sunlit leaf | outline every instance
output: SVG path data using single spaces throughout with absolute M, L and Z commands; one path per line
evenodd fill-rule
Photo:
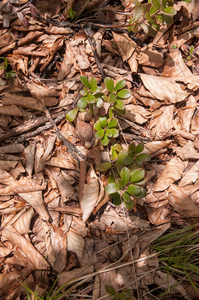
M 119 152 L 124 149 L 123 148 L 120 144 L 119 144 L 114 144 L 115 149 Z
M 141 189 L 140 193 L 135 196 L 139 198 L 144 198 L 146 195 L 146 190 L 145 189 L 141 187 L 140 189 Z
M 184 2 L 191 3 L 193 1 L 191 0 L 183 0 Z
M 124 203 L 126 207 L 128 210 L 132 210 L 134 205 L 133 201 L 132 201 L 129 203 L 128 204 L 125 200 Z
M 119 81 L 118 81 L 115 87 L 115 89 L 116 91 L 120 90 L 125 86 L 126 82 L 125 80 L 121 80 Z
M 129 193 L 131 195 L 135 195 L 135 196 L 140 193 L 141 190 L 139 186 L 138 188 L 136 185 L 129 185 L 128 189 L 126 190 L 128 194 Z
M 115 193 L 120 190 L 120 188 L 118 184 L 114 182 L 115 183 L 108 183 L 110 184 L 106 185 L 105 190 L 106 193 L 111 194 Z
M 112 119 L 114 115 L 113 112 L 113 107 L 110 107 L 109 110 L 109 118 L 111 118 Z
M 125 186 L 129 181 L 130 177 L 130 170 L 126 167 L 124 167 L 121 171 L 121 178 L 123 181 Z
M 96 169 L 102 171 L 104 171 L 110 169 L 112 165 L 110 164 L 112 163 L 106 162 L 104 163 L 100 163 L 102 164 L 97 165 Z
M 141 169 L 141 168 L 137 170 L 132 173 L 130 181 L 133 182 L 138 182 L 139 181 L 144 177 L 145 173 L 144 169 Z
M 94 86 L 90 87 L 91 92 L 96 93 L 100 91 L 100 87 L 99 87 L 96 85 L 97 86 L 93 85 Z
M 97 107 L 102 107 L 103 105 L 103 100 L 101 98 L 97 98 L 97 99 L 96 103 Z
M 160 1 L 158 0 L 152 0 L 152 4 L 158 9 L 160 9 Z
M 78 102 L 77 104 L 78 108 L 80 108 L 81 109 L 86 107 L 87 105 L 87 97 L 81 97 Z
M 90 85 L 88 80 L 86 76 L 80 76 L 80 79 L 84 85 L 88 88 L 90 88 Z
M 137 165 L 142 166 L 143 163 L 141 159 L 137 156 L 135 159 L 137 164 Z
M 120 178 L 118 178 L 117 181 L 121 189 L 123 190 L 125 186 L 124 187 L 124 183 L 122 179 Z
M 101 142 L 103 146 L 107 146 L 109 144 L 109 140 L 106 134 L 105 134 L 102 140 L 101 141 Z
M 133 11 L 133 20 L 136 21 L 141 17 L 143 13 L 142 6 L 136 6 Z
M 109 103 L 115 103 L 117 100 L 114 94 L 112 92 L 109 96 Z
M 114 83 L 113 79 L 109 78 L 111 77 L 106 77 L 104 83 L 105 81 L 105 85 L 107 89 L 110 93 L 112 93 L 114 89 Z
M 136 146 L 134 142 L 130 144 L 129 145 L 128 150 L 129 148 L 129 154 L 134 154 L 135 152 Z
M 141 3 L 137 0 L 132 0 L 132 3 L 136 6 L 141 6 Z
M 165 13 L 167 14 L 171 14 L 172 15 L 176 14 L 176 10 L 172 7 L 166 7 L 164 10 Z
M 150 161 L 151 158 L 149 154 L 146 153 L 142 153 L 138 155 L 139 156 L 136 156 L 144 162 Z
M 119 136 L 119 133 L 117 129 L 113 128 L 111 129 L 112 133 L 112 137 L 115 138 Z
M 118 96 L 123 99 L 127 99 L 132 95 L 131 91 L 127 89 L 124 89 L 118 92 Z
M 75 109 L 67 113 L 66 118 L 67 120 L 71 122 L 76 118 L 78 111 L 78 109 Z
M 115 180 L 113 173 L 112 172 L 108 179 L 108 183 L 112 183 L 116 181 Z
M 102 130 L 103 129 L 100 125 L 99 123 L 95 123 L 94 126 L 94 127 L 98 132 L 98 130 Z
M 133 156 L 129 156 L 128 154 L 128 156 L 124 158 L 123 163 L 125 165 L 129 165 L 134 161 L 135 157 Z
M 112 119 L 112 120 L 108 122 L 108 127 L 110 128 L 115 127 L 118 123 L 118 119 Z
M 117 164 L 116 167 L 119 174 L 120 174 L 123 167 L 123 165 L 119 164 Z
M 125 105 L 123 101 L 119 100 L 117 100 L 115 106 L 117 108 L 120 110 L 123 110 L 125 107 Z
M 90 88 L 94 86 L 97 86 L 97 80 L 95 78 L 91 78 L 89 84 L 90 82 Z
M 127 150 L 123 150 L 119 153 L 118 158 L 118 162 L 119 164 L 123 164 L 123 162 L 124 158 L 128 156 L 128 151 Z
M 155 6 L 152 5 L 150 9 L 149 14 L 152 15 L 158 10 Z
M 98 130 L 95 134 L 95 136 L 98 140 L 99 139 L 103 138 L 104 134 L 104 129 L 100 129 L 102 130 Z
M 108 128 L 106 129 L 106 133 L 108 137 L 112 137 L 112 130 Z
M 99 121 L 100 125 L 104 128 L 107 126 L 108 122 L 106 117 L 99 117 Z
M 95 103 L 96 102 L 96 98 L 91 94 L 90 93 L 87 97 L 87 102 L 91 104 Z

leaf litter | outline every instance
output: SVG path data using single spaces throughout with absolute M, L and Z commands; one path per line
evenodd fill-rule
M 188 300 L 187 285 L 183 281 L 177 285 L 176 278 L 159 270 L 159 261 L 157 255 L 149 246 L 174 225 L 185 226 L 197 222 L 199 211 L 198 156 L 198 85 L 198 0 L 191 3 L 179 2 L 173 5 L 178 12 L 174 21 L 168 25 L 161 25 L 155 37 L 150 37 L 142 31 L 138 31 L 133 38 L 126 30 L 117 30 L 133 12 L 135 6 L 124 1 L 104 8 L 101 0 L 86 1 L 83 5 L 80 1 L 35 1 L 35 6 L 26 0 L 0 2 L 0 79 L 1 102 L 0 111 L 0 201 L 1 219 L 0 248 L 1 254 L 0 299 L 27 299 L 26 286 L 40 297 L 47 294 L 47 281 L 50 288 L 59 273 L 57 282 L 62 291 L 72 285 L 71 300 L 89 296 L 93 299 L 112 299 L 105 290 L 105 283 L 113 286 L 116 291 L 126 288 L 133 289 L 135 299 L 150 299 L 151 287 L 159 287 L 166 291 L 168 284 L 174 287 L 170 294 L 180 294 Z M 109 108 L 105 106 L 94 111 L 94 119 L 89 112 L 78 115 L 77 123 L 65 119 L 66 113 L 76 108 L 82 86 L 80 75 L 95 79 L 104 89 L 102 76 L 109 76 L 116 82 L 125 78 L 127 88 L 131 90 L 132 96 L 124 101 L 127 113 L 118 117 L 121 133 L 116 142 L 124 146 L 133 142 L 144 142 L 144 152 L 151 155 L 152 161 L 145 163 L 147 196 L 142 199 L 137 198 L 133 210 L 129 211 L 122 205 L 114 206 L 105 190 L 109 177 L 95 168 L 102 162 L 108 162 L 111 154 L 98 140 L 98 145 L 93 141 L 87 150 L 85 140 L 80 132 L 87 133 L 87 128 L 92 128 L 99 116 L 104 116 Z M 90 18 L 101 25 L 86 29 L 79 24 Z M 73 11 L 77 18 L 72 26 L 62 25 L 64 18 L 73 20 Z M 91 12 L 101 5 L 98 13 Z M 46 113 L 46 108 L 50 114 L 51 120 Z M 195 48 L 191 54 L 191 45 Z

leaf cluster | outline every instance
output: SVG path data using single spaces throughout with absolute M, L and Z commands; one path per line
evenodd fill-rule
M 133 24 L 128 27 L 128 31 L 138 32 L 138 30 L 142 29 L 146 33 L 149 35 L 154 36 L 157 32 L 159 29 L 159 25 L 162 24 L 171 24 L 173 21 L 173 17 L 176 13 L 176 11 L 173 6 L 174 4 L 174 0 L 148 0 L 148 2 L 143 4 L 137 0 L 132 0 L 132 2 L 135 6 L 134 10 L 133 11 L 133 15 L 130 19 L 129 24 Z M 191 0 L 183 0 L 186 2 L 191 3 Z
M 116 292 L 113 286 L 109 285 L 105 285 L 105 289 L 108 294 L 114 296 L 116 296 L 111 299 L 113 300 L 117 300 L 122 299 L 127 300 L 136 299 L 133 297 L 132 299 L 133 290 L 131 289 L 125 289 L 121 292 Z
M 116 144 L 111 147 L 111 153 L 113 162 L 111 163 L 108 162 L 99 164 L 96 168 L 101 171 L 105 171 L 111 168 L 111 174 L 108 180 L 108 184 L 105 188 L 106 193 L 110 194 L 111 198 L 112 198 L 115 205 L 120 205 L 122 199 L 127 209 L 131 210 L 133 207 L 133 197 L 142 198 L 146 196 L 146 192 L 143 186 L 145 183 L 144 175 L 145 177 L 145 171 L 143 167 L 143 163 L 149 161 L 150 157 L 147 153 L 143 153 L 144 147 L 142 143 L 135 145 L 135 143 L 131 143 L 128 148 L 128 150 L 123 149 L 123 148 L 120 144 Z

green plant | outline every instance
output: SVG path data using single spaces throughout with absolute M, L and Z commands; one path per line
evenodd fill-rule
M 72 22 L 74 20 L 76 16 L 76 13 L 71 7 L 68 11 L 68 15 Z
M 176 12 L 173 6 L 174 4 L 174 0 L 148 0 L 148 2 L 143 4 L 137 0 L 132 0 L 132 2 L 135 6 L 135 7 L 133 11 L 133 15 L 130 19 L 129 22 L 128 31 L 138 32 L 141 29 L 145 31 L 148 35 L 150 35 L 154 36 L 157 32 L 159 29 L 160 24 L 171 24 L 173 21 L 173 17 L 176 13 Z M 186 2 L 191 3 L 191 0 L 183 0 Z
M 0 59 L 1 59 L 5 62 L 5 66 L 0 66 L 0 69 L 5 68 L 6 72 L 6 78 L 5 76 L 6 80 L 10 79 L 13 75 L 16 75 L 16 72 L 12 71 L 14 70 L 8 71 L 7 71 L 9 64 L 7 59 L 5 58 L 7 57 L 0 57 Z
M 113 300 L 117 300 L 121 299 L 128 300 L 134 299 L 136 298 L 132 297 L 133 291 L 132 289 L 125 289 L 121 292 L 116 292 L 114 288 L 112 287 L 114 286 L 109 285 L 105 285 L 105 289 L 108 294 L 113 296 L 115 297 L 111 299 Z
M 131 210 L 134 205 L 134 197 L 142 198 L 146 196 L 146 192 L 143 186 L 145 183 L 144 175 L 145 177 L 145 171 L 143 167 L 143 162 L 146 162 L 150 160 L 150 156 L 143 152 L 145 146 L 141 143 L 136 146 L 135 143 L 131 143 L 128 147 L 128 150 L 124 149 L 120 144 L 116 144 L 111 147 L 111 153 L 112 161 L 99 164 L 96 168 L 101 171 L 106 171 L 111 168 L 111 174 L 108 180 L 108 183 L 105 188 L 106 193 L 110 194 L 111 198 L 112 198 L 115 205 L 120 205 L 122 199 L 127 209 Z
M 160 263 L 160 267 L 162 271 L 168 274 L 169 273 L 177 278 L 179 277 L 181 281 L 183 277 L 188 280 L 198 295 L 199 295 L 199 290 L 194 281 L 198 281 L 199 271 L 199 267 L 197 262 L 199 258 L 199 249 L 198 245 L 199 241 L 199 231 L 197 228 L 199 224 L 198 223 L 184 228 L 165 235 L 156 240 L 151 247 L 154 251 L 158 252 L 158 256 Z M 169 292 L 169 291 L 160 294 L 162 296 Z

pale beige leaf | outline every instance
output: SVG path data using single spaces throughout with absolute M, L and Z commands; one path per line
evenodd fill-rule
M 84 222 L 88 219 L 94 208 L 96 203 L 97 203 L 99 191 L 99 185 L 97 177 L 93 168 L 90 168 L 86 178 L 88 183 L 84 185 L 83 192 L 83 196 L 81 200 L 80 198 L 80 205 L 83 211 L 83 220 Z
M 174 106 L 172 105 L 168 105 L 170 106 L 162 107 L 162 111 L 163 111 L 161 115 L 153 119 L 151 119 L 149 127 L 153 129 L 151 131 L 160 139 L 164 137 L 170 132 L 173 127 L 173 120 Z
M 15 143 L 10 145 L 4 146 L 0 146 L 0 153 L 19 153 L 24 151 L 24 146 L 22 144 L 18 143 Z
M 174 210 L 181 214 L 183 216 L 187 218 L 190 217 L 198 217 L 199 215 L 199 209 L 189 197 L 183 192 L 183 188 L 177 186 L 172 184 L 169 189 L 169 202 L 172 207 L 173 205 Z
M 123 61 L 127 61 L 133 54 L 135 50 L 137 47 L 136 43 L 130 39 L 128 35 L 126 33 L 124 34 L 118 34 L 112 31 L 113 37 L 116 43 L 123 60 Z
M 34 142 L 30 142 L 30 144 L 24 149 L 24 153 L 26 157 L 26 170 L 28 174 L 28 176 L 31 176 L 33 171 L 34 162 L 35 148 L 35 144 Z
M 194 91 L 198 89 L 199 87 L 199 77 L 196 75 L 190 75 L 192 76 L 180 77 L 177 79 L 176 78 L 176 82 L 177 80 L 186 84 L 187 84 L 187 86 L 190 90 L 194 90 Z
M 51 157 L 51 159 L 47 161 L 45 161 L 45 164 L 48 165 L 61 168 L 68 169 L 77 170 L 77 167 L 69 160 L 65 160 L 64 158 L 58 157 Z
M 144 152 L 150 154 L 155 153 L 155 152 L 168 146 L 172 141 L 173 140 L 167 140 L 165 141 L 157 141 L 146 143 L 144 146 Z
M 124 118 L 133 122 L 135 122 L 139 124 L 143 124 L 143 123 L 147 122 L 148 118 L 150 118 L 151 115 L 152 114 L 143 107 L 138 105 L 128 104 L 130 105 L 126 105 L 126 109 L 127 111 L 125 115 L 124 114 Z
M 59 97 L 60 95 L 60 91 L 56 91 L 55 89 L 51 89 L 37 84 L 32 81 L 30 82 L 32 83 L 27 83 L 27 87 L 30 91 L 31 94 L 35 97 L 40 100 L 41 99 L 43 98 L 41 97 Z
M 0 183 L 7 185 L 11 185 L 10 184 L 15 182 L 14 178 L 10 175 L 7 171 L 0 169 Z
M 143 74 L 139 74 L 142 80 L 145 87 L 158 99 L 163 101 L 167 101 L 173 103 L 182 102 L 189 94 L 181 89 L 179 84 L 176 83 L 172 81 L 167 78 L 150 75 Z
M 68 282 L 74 279 L 74 280 L 82 276 L 88 275 L 92 273 L 93 273 L 93 265 L 89 266 L 89 268 L 87 264 L 87 266 L 81 268 L 70 270 L 72 271 L 61 272 L 63 273 L 59 274 L 58 281 L 57 280 L 59 287 L 61 287 L 67 283 Z M 89 276 L 87 281 L 90 281 L 90 276 Z M 67 285 L 66 286 L 67 288 Z
M 85 242 L 83 238 L 76 232 L 72 229 L 71 228 L 67 234 L 68 247 L 68 251 L 71 251 L 76 253 L 79 258 L 81 258 L 83 253 Z
M 16 167 L 10 170 L 9 173 L 15 180 L 20 176 L 23 174 L 21 173 L 25 173 L 25 170 L 21 163 L 22 162 L 18 162 Z
M 4 257 L 8 255 L 9 255 L 12 250 L 7 248 L 8 247 L 0 246 L 0 257 Z
M 43 226 L 45 233 L 45 239 L 46 251 L 48 256 L 48 260 L 52 267 L 54 266 L 55 260 L 56 260 L 53 252 L 53 247 L 52 249 L 50 234 L 52 229 L 50 225 L 47 222 L 43 221 Z
M 192 141 L 188 141 L 186 145 L 180 148 L 178 148 L 176 149 L 176 153 L 182 160 L 195 159 L 199 159 L 199 152 L 194 148 L 193 143 Z
M 64 175 L 62 173 L 58 173 L 60 174 L 58 175 L 56 181 L 60 192 L 62 197 L 62 199 L 64 202 L 70 199 L 67 198 L 69 198 L 73 195 L 74 191 L 73 187 L 71 185 L 67 179 L 65 179 Z
M 160 175 L 160 176 L 156 182 L 154 189 L 154 191 L 163 191 L 169 187 L 173 182 L 180 179 L 182 175 L 182 173 L 185 168 L 186 164 L 178 158 L 176 157 L 175 157 L 171 159 L 167 164 Z
M 32 218 L 34 214 L 34 210 L 35 209 L 31 208 L 30 209 L 20 216 L 16 222 L 14 223 L 12 223 L 14 227 L 19 233 L 23 235 L 24 234 L 30 233 L 31 232 L 30 227 L 30 223 Z
M 61 65 L 61 66 L 58 76 L 58 80 L 62 80 L 64 78 L 69 74 L 74 63 L 74 55 L 72 51 L 69 43 L 67 43 L 66 49 L 63 61 Z
M 12 168 L 16 168 L 14 167 L 18 164 L 17 163 L 16 161 L 6 161 L 0 160 L 0 169 L 3 170 L 7 171 Z
M 163 66 L 164 64 L 164 60 L 161 54 L 156 50 L 152 50 L 149 48 L 152 48 L 152 45 L 149 44 L 149 45 L 144 46 L 141 50 L 138 56 L 138 61 L 140 65 L 142 65 L 155 68 L 159 68 Z
M 49 268 L 49 264 L 47 262 L 39 252 L 35 249 L 33 245 L 15 230 L 13 226 L 9 225 L 7 227 L 2 230 L 2 235 L 8 239 L 12 244 L 14 246 L 15 246 L 19 247 L 28 258 L 29 258 L 33 265 L 35 269 L 43 269 L 45 270 Z
M 46 160 L 49 156 L 50 154 L 53 150 L 54 145 L 57 138 L 56 134 L 52 135 L 51 134 L 48 138 L 47 142 L 47 146 L 41 160 L 41 162 Z
M 34 191 L 36 192 L 23 193 L 19 193 L 19 197 L 20 196 L 25 200 L 33 207 L 43 220 L 48 221 L 49 221 L 49 215 L 44 205 L 42 193 L 41 191 Z
M 162 76 L 171 77 L 179 77 L 177 78 L 184 76 L 192 76 L 192 73 L 185 63 L 182 57 L 182 55 L 179 49 L 174 49 L 170 51 L 170 52 L 167 56 L 164 67 L 163 71 Z
M 196 107 L 197 107 L 197 103 L 194 97 L 191 95 L 187 101 L 186 104 L 186 105 L 183 109 L 182 108 L 178 114 L 179 121 L 182 129 L 186 130 L 188 133 L 190 130 L 191 122 L 193 115 L 194 112 Z
M 175 4 L 174 3 L 174 7 L 177 11 L 182 10 L 185 16 L 189 19 L 191 19 L 192 17 L 193 22 L 196 20 L 199 15 L 199 1 L 197 0 L 192 0 L 191 3 L 183 2 L 185 1 L 180 1 Z M 183 6 L 183 11 L 182 9 Z

